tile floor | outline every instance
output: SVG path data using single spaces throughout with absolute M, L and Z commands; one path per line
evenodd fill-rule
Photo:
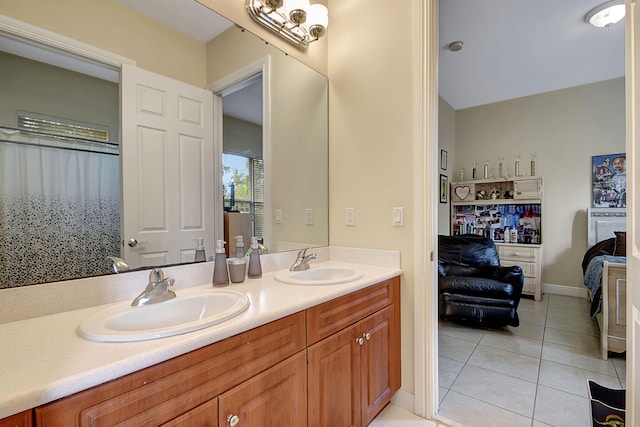
M 625 357 L 615 357 L 605 361 L 600 358 L 599 331 L 596 321 L 589 318 L 589 304 L 586 299 L 557 295 L 544 295 L 541 302 L 523 298 L 518 309 L 521 325 L 516 328 L 508 327 L 501 330 L 482 330 L 441 321 L 439 331 L 439 419 L 446 424 L 474 427 L 496 426 L 557 427 L 591 427 L 586 378 L 612 388 L 625 387 Z

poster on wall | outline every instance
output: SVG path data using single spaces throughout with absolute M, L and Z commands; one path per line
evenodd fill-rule
M 592 190 L 593 198 L 592 207 L 597 208 L 613 208 L 617 207 L 622 208 L 626 207 L 626 153 L 602 155 L 592 157 Z

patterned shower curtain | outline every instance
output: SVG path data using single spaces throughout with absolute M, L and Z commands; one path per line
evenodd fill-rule
M 0 288 L 6 288 L 104 274 L 109 273 L 111 264 L 106 256 L 120 256 L 120 187 L 119 156 L 95 152 L 85 152 L 4 142 L 0 142 Z

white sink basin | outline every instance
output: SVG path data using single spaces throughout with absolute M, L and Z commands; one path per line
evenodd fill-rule
M 91 315 L 82 321 L 78 327 L 78 333 L 89 340 L 105 342 L 120 342 L 141 341 L 171 336 L 206 328 L 226 321 L 244 312 L 249 306 L 250 302 L 246 295 L 234 290 L 185 290 L 176 292 L 177 297 L 167 301 L 133 308 L 130 301 L 119 302 Z
M 298 285 L 330 285 L 351 282 L 359 279 L 363 277 L 362 273 L 354 269 L 341 267 L 312 267 L 310 269 L 298 272 L 294 272 L 287 270 L 282 270 L 276 273 L 275 278 L 278 281 L 289 284 Z

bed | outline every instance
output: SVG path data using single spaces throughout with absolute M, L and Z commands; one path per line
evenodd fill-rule
M 626 351 L 626 210 L 622 208 L 594 208 L 588 210 L 588 249 L 583 258 L 582 267 L 584 278 L 584 283 L 587 288 L 591 304 L 590 314 L 597 319 L 601 332 L 601 357 L 606 360 L 609 352 L 622 353 Z

